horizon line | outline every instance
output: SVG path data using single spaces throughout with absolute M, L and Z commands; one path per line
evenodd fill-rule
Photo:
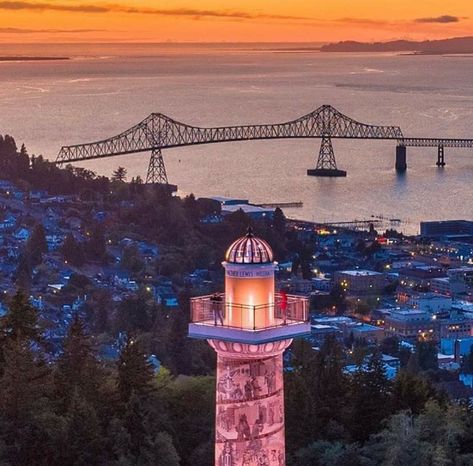
M 399 38 L 395 38 L 384 40 L 371 40 L 367 41 L 354 39 L 342 39 L 334 41 L 323 40 L 315 41 L 276 41 L 272 40 L 268 41 L 228 41 L 224 40 L 220 41 L 178 41 L 168 40 L 162 41 L 134 40 L 119 40 L 89 41 L 83 41 L 79 40 L 73 41 L 49 41 L 19 42 L 15 41 L 9 42 L 4 42 L 0 44 L 0 48 L 5 45 L 42 45 L 46 44 L 55 45 L 95 44 L 102 45 L 128 44 L 133 45 L 137 44 L 162 45 L 228 45 L 251 44 L 324 44 L 342 42 L 379 43 L 388 43 L 394 41 L 405 41 L 414 42 L 435 41 L 453 39 L 458 39 L 473 38 L 473 34 L 462 36 L 449 36 L 441 38 L 419 39 Z

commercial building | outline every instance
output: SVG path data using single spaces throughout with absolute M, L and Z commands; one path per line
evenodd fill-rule
M 440 338 L 447 338 L 459 339 L 464 338 L 473 337 L 473 318 L 463 315 L 455 313 L 451 313 L 450 317 L 443 319 L 436 319 L 438 327 L 438 334 Z
M 328 327 L 337 329 L 343 334 L 343 338 L 347 339 L 352 337 L 356 340 L 360 339 L 370 344 L 374 344 L 380 341 L 384 338 L 384 328 L 359 322 L 349 317 L 341 316 L 317 316 L 312 318 L 313 327 L 315 326 Z
M 436 238 L 452 236 L 473 236 L 473 221 L 461 220 L 448 220 L 446 221 L 435 221 L 421 222 L 420 229 L 421 235 L 427 237 Z
M 470 353 L 470 351 L 473 346 L 473 336 L 469 337 L 461 338 L 442 338 L 440 344 L 441 352 L 448 355 L 455 355 L 457 359 L 461 356 L 464 356 Z
M 313 324 L 311 327 L 311 337 L 310 337 L 312 345 L 318 346 L 318 347 L 322 346 L 327 338 L 333 338 L 342 344 L 344 336 L 343 332 L 337 327 L 332 325 L 317 324 Z
M 375 271 L 367 270 L 347 270 L 334 272 L 334 282 L 340 286 L 349 293 L 354 294 L 373 294 L 378 293 L 383 289 L 387 282 L 384 274 Z
M 423 311 L 428 312 L 431 314 L 435 314 L 450 311 L 452 304 L 452 297 L 442 295 L 430 292 L 425 293 L 410 293 L 407 300 L 406 305 L 414 309 Z
M 432 292 L 442 295 L 447 296 L 452 296 L 452 289 L 450 281 L 450 278 L 446 277 L 442 277 L 440 278 L 435 278 L 431 280 L 431 283 L 430 288 Z
M 403 339 L 412 341 L 423 340 L 431 340 L 435 338 L 435 332 L 436 324 L 430 313 L 418 310 L 396 310 L 386 317 L 385 322 L 385 331 L 386 335 L 393 335 Z
M 400 285 L 409 288 L 430 288 L 432 280 L 435 278 L 447 277 L 446 272 L 442 268 L 434 266 L 425 265 L 423 266 L 403 268 L 399 270 L 399 275 Z

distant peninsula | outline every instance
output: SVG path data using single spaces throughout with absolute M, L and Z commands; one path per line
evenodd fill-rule
M 473 37 L 461 37 L 438 40 L 416 41 L 402 40 L 398 40 L 386 42 L 375 42 L 369 43 L 354 41 L 345 41 L 323 45 L 320 49 L 321 52 L 410 52 L 414 54 L 426 55 L 439 54 L 473 54 Z
M 0 56 L 0 62 L 27 61 L 50 61 L 65 60 L 69 60 L 69 57 L 58 57 L 38 56 Z

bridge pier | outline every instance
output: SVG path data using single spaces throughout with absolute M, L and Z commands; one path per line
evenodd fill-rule
M 161 151 L 161 149 L 153 149 L 151 155 L 148 167 L 146 182 L 148 184 L 168 184 L 168 180 L 165 166 Z
M 397 145 L 396 148 L 396 154 L 395 167 L 396 171 L 401 173 L 406 171 L 407 169 L 407 151 L 406 146 L 402 145 Z
M 337 167 L 333 148 L 330 136 L 326 134 L 322 136 L 321 145 L 317 162 L 315 169 L 307 169 L 307 175 L 311 176 L 332 177 L 346 177 L 347 172 L 343 170 L 339 170 Z
M 439 145 L 438 148 L 438 156 L 437 161 L 436 163 L 437 167 L 444 167 L 446 163 L 445 162 L 445 158 L 444 147 L 443 145 Z

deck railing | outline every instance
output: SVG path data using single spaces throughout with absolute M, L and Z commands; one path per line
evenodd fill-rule
M 287 299 L 282 299 L 280 294 L 276 294 L 274 303 L 251 305 L 227 302 L 224 293 L 197 297 L 191 299 L 191 322 L 205 325 L 226 327 L 254 331 L 306 322 L 309 320 L 309 303 L 307 298 L 295 295 L 287 295 Z

